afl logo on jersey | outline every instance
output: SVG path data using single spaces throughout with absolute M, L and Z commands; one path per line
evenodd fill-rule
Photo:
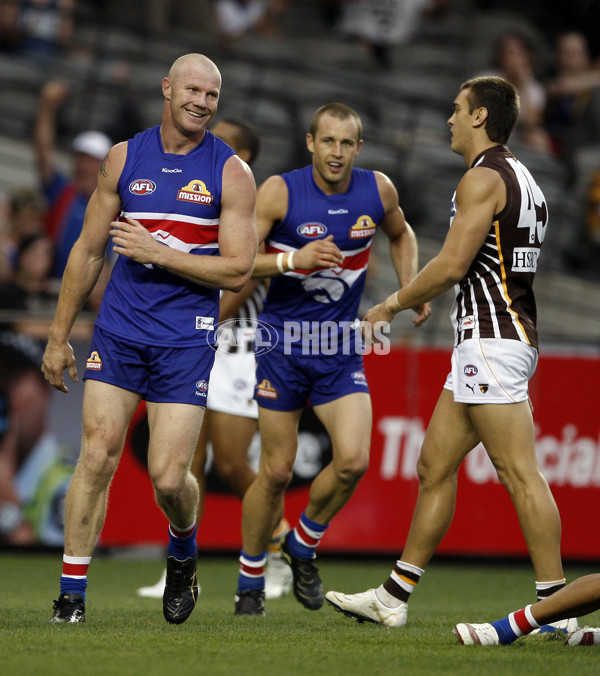
M 148 195 L 152 193 L 156 190 L 156 184 L 152 180 L 146 179 L 138 179 L 131 182 L 129 186 L 129 190 L 132 194 L 140 196 L 143 195 Z
M 327 227 L 320 223 L 305 223 L 297 227 L 297 233 L 301 236 L 310 239 L 314 239 L 325 236 L 327 232 Z
M 192 202 L 208 205 L 212 204 L 214 199 L 212 195 L 208 190 L 204 182 L 200 180 L 191 180 L 189 184 L 180 189 L 177 194 L 177 200 Z
M 464 372 L 465 376 L 470 377 L 476 376 L 478 372 L 478 368 L 475 365 L 471 364 L 467 364 L 464 368 Z
M 376 226 L 369 215 L 362 215 L 350 229 L 349 235 L 351 239 L 360 239 L 369 237 L 375 234 Z

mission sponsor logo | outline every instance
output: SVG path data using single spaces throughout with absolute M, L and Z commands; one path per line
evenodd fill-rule
M 257 385 L 256 394 L 257 396 L 270 399 L 278 399 L 278 391 L 271 384 L 267 379 L 263 379 L 261 383 Z
M 130 183 L 129 187 L 129 191 L 133 194 L 139 196 L 148 195 L 153 193 L 156 189 L 156 185 L 153 180 L 145 179 L 136 179 Z
M 360 239 L 370 237 L 376 232 L 376 226 L 369 215 L 364 215 L 359 217 L 356 223 L 350 228 L 349 235 L 351 239 Z
M 207 188 L 204 182 L 200 180 L 192 180 L 185 186 L 178 191 L 177 196 L 177 200 L 202 204 L 207 205 L 212 205 L 214 198 Z
M 92 351 L 86 362 L 86 370 L 94 370 L 98 371 L 102 370 L 102 361 L 98 352 L 96 351 Z
M 310 239 L 314 239 L 325 236 L 327 233 L 327 228 L 324 224 L 318 223 L 305 223 L 297 227 L 297 233 L 302 237 Z

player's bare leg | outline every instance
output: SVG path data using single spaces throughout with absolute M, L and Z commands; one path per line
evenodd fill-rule
M 500 480 L 507 489 L 515 506 L 521 527 L 538 581 L 556 581 L 564 578 L 560 550 L 561 525 L 559 512 L 547 482 L 541 473 L 535 452 L 533 419 L 528 401 L 514 404 L 496 405 L 490 404 L 470 407 L 469 414 L 496 469 Z
M 147 402 L 150 442 L 148 456 L 148 469 L 154 488 L 157 502 L 169 520 L 169 538 L 166 581 L 163 599 L 163 612 L 167 622 L 177 624 L 184 622 L 194 609 L 198 595 L 197 571 L 196 519 L 199 497 L 198 483 L 190 470 L 202 423 L 203 411 L 201 407 L 188 404 L 164 403 L 159 404 Z
M 85 386 L 83 409 L 83 437 L 81 453 L 67 493 L 65 505 L 65 554 L 72 556 L 91 556 L 105 518 L 108 487 L 118 464 L 123 447 L 128 424 L 140 400 L 139 396 L 116 387 L 95 381 L 88 381 Z
M 255 480 L 246 492 L 243 502 L 242 531 L 244 552 L 254 556 L 258 555 L 265 551 L 271 534 L 283 515 L 284 501 L 284 492 L 292 478 L 293 466 L 297 450 L 298 426 L 301 410 L 286 412 L 277 411 L 261 408 L 259 419 L 262 449 L 258 473 Z
M 372 421 L 372 409 L 370 396 L 365 393 L 353 393 L 322 405 L 315 406 L 314 410 L 326 429 L 331 439 L 333 460 L 315 478 L 311 484 L 309 504 L 306 509 L 306 515 L 315 522 L 325 525 L 336 515 L 349 500 L 368 467 Z
M 262 447 L 258 475 L 243 497 L 242 526 L 243 546 L 240 558 L 240 571 L 236 596 L 235 615 L 264 615 L 266 549 L 272 532 L 283 516 L 285 490 L 291 481 L 298 440 L 298 425 L 302 409 L 286 412 L 269 410 L 261 407 L 259 414 L 259 425 Z
M 140 400 L 138 395 L 114 386 L 89 379 L 85 384 L 83 407 L 83 435 L 80 456 L 68 489 L 65 502 L 65 542 L 59 600 L 55 601 L 51 623 L 80 622 L 85 621 L 85 606 L 87 582 L 87 571 L 96 542 L 105 520 L 108 489 L 120 458 L 128 425 Z
M 417 501 L 402 556 L 402 560 L 423 569 L 425 568 L 451 524 L 454 514 L 457 485 L 457 475 L 460 465 L 468 452 L 480 441 L 467 415 L 467 405 L 454 402 L 452 391 L 443 389 L 441 393 L 426 432 L 418 463 L 419 489 Z

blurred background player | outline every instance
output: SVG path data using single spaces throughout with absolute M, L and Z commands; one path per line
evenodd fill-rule
M 257 474 L 248 462 L 248 448 L 258 428 L 258 406 L 254 398 L 256 361 L 254 355 L 254 343 L 255 323 L 263 306 L 266 293 L 266 280 L 252 279 L 241 293 L 221 292 L 219 322 L 227 322 L 229 340 L 220 341 L 211 373 L 209 391 L 203 425 L 192 469 L 201 487 L 198 520 L 200 524 L 203 513 L 207 465 L 207 444 L 211 445 L 213 468 L 235 495 L 242 499 Z M 216 123 L 210 130 L 234 149 L 240 157 L 250 165 L 256 158 L 260 148 L 259 136 L 253 126 L 241 119 L 229 118 Z M 273 533 L 269 547 L 265 589 L 267 598 L 278 598 L 290 591 L 292 582 L 291 570 L 282 558 L 279 548 L 279 541 L 290 530 L 287 521 L 283 519 Z M 166 569 L 155 585 L 138 588 L 137 595 L 148 598 L 162 598 L 165 584 Z
M 61 281 L 70 252 L 82 229 L 87 205 L 96 187 L 98 172 L 113 142 L 102 131 L 90 130 L 76 135 L 71 144 L 72 160 L 72 176 L 67 176 L 59 166 L 57 142 L 57 123 L 58 111 L 68 98 L 70 87 L 65 81 L 51 80 L 42 87 L 34 124 L 33 139 L 39 179 L 47 205 L 45 228 L 54 243 L 54 261 L 51 277 Z M 109 268 L 105 266 L 88 301 L 94 309 L 98 309 L 109 275 Z

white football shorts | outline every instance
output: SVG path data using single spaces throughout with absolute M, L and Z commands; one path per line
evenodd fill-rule
M 251 418 L 258 419 L 258 406 L 254 398 L 256 378 L 256 363 L 253 351 L 229 353 L 217 350 L 213 367 L 210 376 L 206 409 Z
M 537 350 L 531 346 L 516 340 L 487 338 L 466 340 L 454 348 L 451 361 L 452 370 L 447 377 L 444 388 L 452 391 L 456 402 L 475 404 L 489 403 L 496 404 L 518 403 L 528 399 L 528 384 L 536 369 L 538 357 Z

